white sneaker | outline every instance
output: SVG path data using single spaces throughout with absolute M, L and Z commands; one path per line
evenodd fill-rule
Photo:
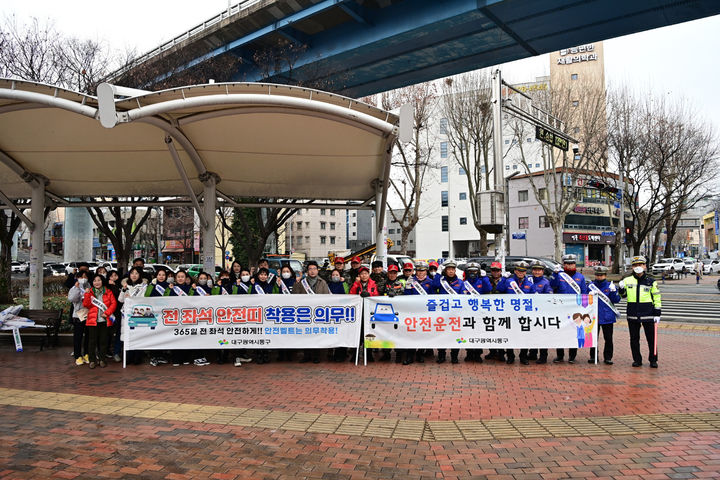
M 180 363 L 173 363 L 172 366 L 175 367 L 179 367 L 180 365 Z
M 193 363 L 196 366 L 204 366 L 209 365 L 209 362 L 204 358 L 198 358 L 200 359 L 195 359 Z
M 242 365 L 242 361 L 240 357 L 236 357 L 235 359 L 234 366 L 236 367 L 240 367 Z
M 158 363 L 156 358 L 151 358 L 150 362 L 149 363 L 151 366 L 156 367 L 158 366 Z
M 247 363 L 252 362 L 252 358 L 248 357 L 236 357 L 242 362 Z

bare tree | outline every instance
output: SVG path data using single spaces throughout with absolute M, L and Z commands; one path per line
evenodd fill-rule
M 11 16 L 5 18 L 0 30 L 0 77 L 28 80 L 55 85 L 62 83 L 64 72 L 60 46 L 63 39 L 52 24 L 42 24 L 34 17 L 29 24 L 19 25 L 15 17 Z
M 448 122 L 447 137 L 452 150 L 453 157 L 466 174 L 473 223 L 480 235 L 480 253 L 485 256 L 488 250 L 487 241 L 488 232 L 482 228 L 480 220 L 480 205 L 474 200 L 479 192 L 491 189 L 491 181 L 493 169 L 493 162 L 491 157 L 492 139 L 492 120 L 491 105 L 492 97 L 490 76 L 485 72 L 470 72 L 452 78 L 446 79 L 442 88 L 442 112 Z
M 431 162 L 433 146 L 430 136 L 430 123 L 434 115 L 436 100 L 435 87 L 429 83 L 423 83 L 384 93 L 381 97 L 382 107 L 388 111 L 408 103 L 413 106 L 413 132 L 412 139 L 407 145 L 396 140 L 395 157 L 393 161 L 394 172 L 397 178 L 390 178 L 390 185 L 400 200 L 402 208 L 389 210 L 394 221 L 400 225 L 401 235 L 400 250 L 403 254 L 407 254 L 409 236 L 422 216 L 421 208 L 422 204 L 421 200 L 425 178 L 428 168 L 433 166 Z
M 215 245 L 223 252 L 222 259 L 223 268 L 227 268 L 225 256 L 225 253 L 230 245 L 231 233 L 227 228 L 225 223 L 221 221 L 215 231 Z M 228 207 L 220 207 L 218 210 L 218 216 L 221 218 L 231 218 L 233 209 Z
M 117 255 L 118 270 L 124 271 L 129 263 L 130 257 L 135 240 L 141 228 L 150 216 L 152 209 L 146 207 L 143 213 L 136 206 L 128 207 L 112 206 L 114 207 L 86 207 L 93 221 L 98 228 L 112 243 Z M 122 199 L 137 203 L 143 200 L 157 201 L 157 197 L 150 199 L 144 199 L 136 197 Z M 114 221 L 114 226 L 104 217 L 107 209 Z M 119 201 L 120 197 L 105 198 L 106 201 Z
M 606 148 L 605 89 L 592 84 L 577 84 L 570 86 L 561 86 L 538 92 L 533 95 L 533 105 L 561 120 L 567 128 L 578 128 L 579 132 L 572 135 L 578 140 L 579 152 L 570 154 L 565 151 L 558 152 L 549 146 L 541 144 L 539 150 L 543 171 L 527 176 L 535 197 L 542 208 L 554 235 L 554 256 L 557 261 L 561 259 L 563 252 L 563 242 L 562 233 L 567 215 L 576 207 L 580 199 L 580 191 L 575 188 L 578 179 L 594 175 L 599 170 L 604 172 L 607 164 Z M 514 139 L 510 148 L 518 153 L 524 173 L 531 174 L 530 164 L 537 163 L 537 157 L 529 162 L 524 140 L 529 135 L 534 135 L 534 127 L 519 119 L 514 119 L 509 123 Z

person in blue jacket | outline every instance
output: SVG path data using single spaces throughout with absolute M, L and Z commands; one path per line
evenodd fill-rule
M 432 282 L 437 293 L 442 294 L 452 294 L 442 286 L 442 279 L 444 279 L 452 290 L 457 294 L 464 294 L 466 293 L 463 281 L 458 278 L 456 274 L 456 269 L 457 265 L 455 261 L 451 260 L 443 264 L 443 271 L 442 275 L 436 275 Z M 446 361 L 446 349 L 438 349 L 437 354 L 438 356 L 436 362 L 440 364 Z M 459 349 L 451 349 L 451 364 L 458 364 Z
M 503 275 L 502 268 L 502 264 L 496 261 L 491 263 L 490 268 L 490 275 L 482 278 L 482 289 L 481 294 L 502 294 L 507 293 L 509 284 Z M 498 361 L 505 361 L 504 350 L 502 349 L 490 349 L 488 355 L 484 356 L 486 360 L 494 359 Z
M 512 286 L 513 281 L 524 294 L 531 294 L 535 293 L 535 288 L 533 282 L 526 275 L 529 264 L 524 261 L 519 261 L 514 268 L 514 274 L 507 278 L 508 287 L 506 292 L 509 294 L 518 294 Z M 528 348 L 520 349 L 519 359 L 524 366 L 529 364 L 528 355 Z M 513 364 L 515 359 L 514 349 L 506 349 L 505 352 L 507 359 L 505 364 Z
M 564 271 L 569 276 L 580 289 L 580 294 L 588 294 L 588 289 L 585 277 L 581 273 L 577 271 L 576 264 L 576 256 L 572 254 L 567 254 L 562 257 L 563 267 L 556 268 L 555 275 L 550 279 L 550 284 L 555 294 L 578 294 L 574 288 L 559 274 Z M 564 349 L 556 349 L 557 356 L 552 363 L 559 363 L 564 361 Z M 577 353 L 577 348 L 569 348 L 568 362 L 572 364 L 575 360 Z
M 483 284 L 484 278 L 481 274 L 480 264 L 475 262 L 470 262 L 466 265 L 465 276 L 465 281 L 469 283 L 478 293 L 481 293 L 483 289 Z M 482 356 L 483 350 L 481 349 L 466 349 L 466 354 L 465 361 L 469 362 L 473 361 L 479 363 L 483 362 Z M 470 290 L 466 288 L 466 293 L 471 294 Z
M 434 284 L 434 279 L 428 276 L 428 264 L 422 260 L 415 263 L 415 274 L 411 277 L 412 282 L 408 279 L 406 283 L 403 295 L 416 295 L 420 294 L 411 284 L 413 282 L 418 283 L 427 294 L 433 294 L 437 293 Z
M 604 341 L 603 358 L 604 363 L 608 365 L 613 365 L 613 326 L 617 319 L 615 312 L 603 301 L 599 299 L 598 310 L 599 323 Z M 595 268 L 595 279 L 593 283 L 599 290 L 606 295 L 613 304 L 619 303 L 621 298 L 617 288 L 614 283 L 607 280 L 607 276 L 608 268 L 604 266 L 599 266 Z M 587 363 L 594 363 L 595 355 L 595 347 L 590 349 L 590 358 Z M 599 344 L 599 336 L 596 344 Z
M 550 282 L 544 275 L 545 267 L 543 263 L 536 259 L 531 265 L 532 279 L 536 294 L 552 294 L 553 292 Z M 548 352 L 548 348 L 540 348 L 538 357 L 538 349 L 530 349 L 528 353 L 528 360 L 535 360 L 535 364 L 543 364 L 547 363 Z

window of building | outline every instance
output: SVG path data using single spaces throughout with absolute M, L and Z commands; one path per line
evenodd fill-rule
M 320 244 L 326 244 L 326 240 L 327 240 L 326 236 L 320 236 Z
M 352 226 L 355 227 L 356 225 L 355 221 L 354 223 L 353 221 Z
M 305 222 L 305 227 L 308 228 L 309 228 L 310 224 L 310 222 L 308 221 Z
M 334 236 L 330 236 L 330 244 L 333 245 L 334 245 L 336 241 L 336 237 Z
M 532 142 L 532 138 L 528 137 L 526 140 L 527 143 L 531 143 Z
M 577 80 L 578 78 L 578 74 L 574 73 L 575 74 L 571 74 L 571 80 Z
M 443 183 L 447 183 L 448 181 L 448 167 L 444 166 L 442 167 L 441 168 L 441 182 Z
M 321 221 L 320 224 L 320 228 L 321 230 L 325 230 L 326 228 L 327 223 L 323 221 Z
M 441 255 L 444 258 L 448 258 L 449 256 L 449 252 L 447 251 L 443 251 L 442 250 Z
M 441 206 L 443 207 L 447 207 L 448 205 L 448 191 L 441 191 Z
M 331 216 L 335 216 L 335 211 L 337 210 L 333 209 L 330 209 L 330 214 Z
M 506 165 L 506 170 L 510 170 L 510 166 L 508 165 Z
M 448 231 L 448 227 L 449 219 L 447 215 L 443 215 L 441 218 L 441 231 L 446 232 Z
M 547 216 L 539 216 L 539 228 L 549 228 L 549 222 Z
M 459 224 L 462 225 L 467 225 L 467 217 L 460 217 L 459 220 Z
M 513 170 L 518 170 L 518 165 L 516 164 L 513 165 Z
M 541 167 L 540 166 L 540 163 L 536 163 L 535 166 L 537 168 Z
M 441 118 L 440 121 L 439 125 L 440 127 L 440 133 L 443 134 L 447 134 L 447 130 L 448 122 L 447 118 Z
M 519 217 L 518 220 L 518 228 L 521 229 L 528 229 L 529 227 L 529 217 Z
M 527 202 L 529 197 L 529 193 L 528 190 L 519 190 L 518 193 L 518 201 L 521 202 Z
M 302 245 L 303 238 L 301 237 L 297 237 L 296 241 L 297 245 Z
M 325 215 L 326 213 L 326 209 L 320 209 L 320 213 L 321 215 Z
M 335 230 L 336 224 L 335 222 L 330 222 L 330 230 Z
M 411 239 L 409 239 L 409 243 L 411 243 L 411 244 L 415 242 Z
M 302 229 L 302 223 L 304 222 L 298 221 L 297 224 L 297 228 L 298 230 Z
M 465 176 L 466 174 L 466 170 L 465 172 L 464 168 L 460 167 L 458 171 L 458 174 L 462 176 Z
M 395 230 L 393 229 L 388 229 L 388 234 L 394 234 L 395 232 Z
M 352 215 L 352 217 L 356 217 L 356 212 L 353 212 Z
M 581 155 L 578 153 L 574 155 L 574 159 L 575 161 L 579 161 L 581 159 Z
M 574 107 L 578 107 L 579 105 L 579 101 L 577 100 L 573 100 L 572 102 L 572 106 Z
M 440 144 L 440 148 L 441 158 L 447 158 L 448 154 L 448 143 L 446 142 L 441 142 Z
M 546 200 L 547 198 L 547 188 L 539 188 L 538 191 L 539 200 Z
M 505 145 L 509 145 L 510 141 L 509 139 L 505 139 L 504 141 Z
M 459 195 L 459 200 L 466 200 L 467 198 L 467 193 L 465 192 L 460 192 Z

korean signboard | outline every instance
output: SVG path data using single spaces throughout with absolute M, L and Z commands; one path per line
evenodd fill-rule
M 595 346 L 597 339 L 597 301 L 592 295 L 426 295 L 428 296 L 367 297 L 364 314 L 364 343 L 366 348 L 584 348 Z
M 540 126 L 536 126 L 536 139 L 538 139 L 545 143 L 558 148 L 564 151 L 568 151 L 569 140 L 566 138 L 556 134 L 545 128 Z
M 315 348 L 356 347 L 360 335 L 362 298 L 358 296 L 342 295 L 219 295 L 212 296 L 132 297 L 124 302 L 122 330 L 125 350 L 275 348 Z
M 563 233 L 563 243 L 578 243 L 601 244 L 615 244 L 615 236 L 604 234 L 604 232 L 600 232 L 596 234 L 590 233 L 567 233 Z
M 557 62 L 558 65 L 569 65 L 575 63 L 590 61 L 598 61 L 598 54 L 596 53 L 594 44 L 586 44 L 570 48 L 560 50 Z

